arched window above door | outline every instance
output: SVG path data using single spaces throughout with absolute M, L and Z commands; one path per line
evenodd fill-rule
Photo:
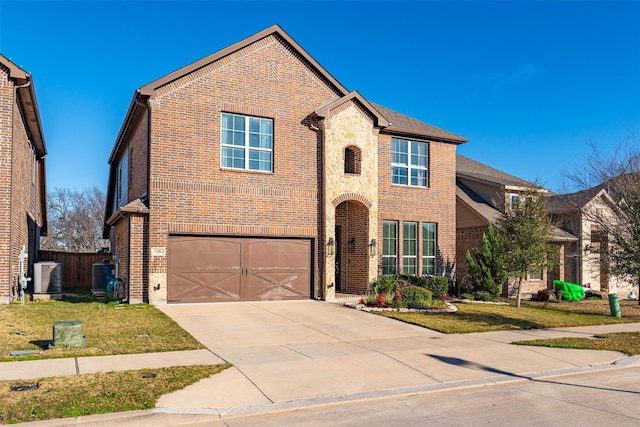
M 361 150 L 357 147 L 353 146 L 345 147 L 344 154 L 344 174 L 353 174 L 360 175 L 361 171 Z

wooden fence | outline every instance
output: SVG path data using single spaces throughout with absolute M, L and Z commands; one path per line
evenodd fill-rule
M 38 261 L 53 261 L 61 263 L 63 272 L 62 283 L 63 289 L 76 288 L 86 289 L 90 290 L 92 287 L 92 265 L 95 263 L 102 263 L 105 259 L 112 263 L 112 258 L 111 253 L 74 253 L 47 251 L 40 250 Z

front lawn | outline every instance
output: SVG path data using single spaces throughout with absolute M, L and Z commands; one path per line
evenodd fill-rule
M 227 364 L 219 365 L 200 365 L 118 372 L 88 374 L 65 377 L 55 377 L 29 381 L 0 381 L 0 423 L 9 424 L 51 419 L 83 416 L 97 414 L 154 408 L 157 400 L 160 396 L 183 388 L 200 380 L 215 374 L 231 366 Z
M 618 351 L 630 355 L 640 354 L 640 332 L 628 332 L 626 333 L 616 333 L 597 335 L 593 338 L 586 338 L 570 337 L 551 339 L 544 339 L 521 341 L 515 342 L 512 344 L 558 348 L 584 349 L 593 350 L 605 350 Z
M 470 303 L 455 303 L 458 311 L 454 313 L 389 312 L 377 312 L 377 314 L 417 325 L 448 334 L 511 330 L 551 328 L 596 325 L 618 323 L 640 322 L 640 308 L 636 302 L 630 301 L 621 301 L 622 318 L 611 317 L 608 302 L 600 300 L 553 303 L 526 303 L 518 310 L 512 305 L 505 305 Z
M 22 305 L 18 304 L 0 305 L 0 361 L 7 361 L 140 353 L 159 352 L 198 349 L 204 348 L 201 344 L 157 308 L 148 304 L 131 305 L 91 301 L 87 302 L 52 301 L 35 301 Z M 52 326 L 55 321 L 81 320 L 83 324 L 83 331 L 86 341 L 86 348 L 60 348 L 43 350 L 52 337 Z M 42 350 L 38 353 L 26 356 L 12 357 L 10 353 L 18 350 Z

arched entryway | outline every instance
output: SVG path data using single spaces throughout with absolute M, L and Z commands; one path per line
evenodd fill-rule
M 335 208 L 335 225 L 336 247 L 335 261 L 336 265 L 336 292 L 348 294 L 363 294 L 367 291 L 369 274 L 369 209 L 359 201 L 349 200 L 341 203 Z

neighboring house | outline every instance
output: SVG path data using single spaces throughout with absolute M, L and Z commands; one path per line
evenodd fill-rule
M 565 252 L 565 275 L 568 281 L 605 292 L 616 291 L 622 297 L 626 297 L 633 289 L 633 285 L 623 279 L 610 274 L 606 258 L 607 250 L 602 249 L 610 247 L 606 234 L 601 232 L 598 222 L 608 218 L 615 218 L 615 204 L 603 184 L 589 189 L 569 194 L 549 196 L 548 201 L 549 211 L 553 216 L 556 223 L 562 228 L 578 238 L 569 251 Z
M 22 247 L 28 256 L 24 271 L 28 277 L 32 277 L 33 268 L 38 252 L 40 235 L 46 235 L 45 157 L 47 153 L 33 84 L 31 75 L 0 54 L 0 258 L 0 303 L 8 303 L 18 297 L 18 285 L 20 258 Z
M 461 279 L 468 275 L 468 264 L 465 257 L 466 251 L 480 246 L 482 235 L 486 232 L 488 222 L 494 223 L 504 209 L 512 203 L 519 203 L 524 193 L 536 188 L 534 184 L 508 174 L 463 156 L 457 155 L 456 175 L 457 179 L 456 261 L 456 276 Z M 567 269 L 564 264 L 565 260 L 565 254 L 569 253 L 577 239 L 574 235 L 555 226 L 551 239 L 559 248 L 558 267 L 551 271 L 541 271 L 530 275 L 522 284 L 522 294 L 533 294 L 543 288 L 553 288 L 553 280 L 569 280 L 566 274 Z M 517 292 L 517 280 L 511 277 L 503 288 L 503 296 L 515 296 Z M 547 190 L 541 189 L 544 193 L 548 194 Z
M 370 102 L 354 91 L 349 91 L 276 25 L 148 84 L 136 90 L 109 159 L 110 169 L 104 237 L 110 239 L 119 274 L 128 285 L 130 303 L 203 302 L 284 299 L 333 299 L 338 294 L 362 294 L 380 273 L 449 274 L 455 258 L 455 227 L 456 207 L 455 182 L 456 148 L 464 138 Z

